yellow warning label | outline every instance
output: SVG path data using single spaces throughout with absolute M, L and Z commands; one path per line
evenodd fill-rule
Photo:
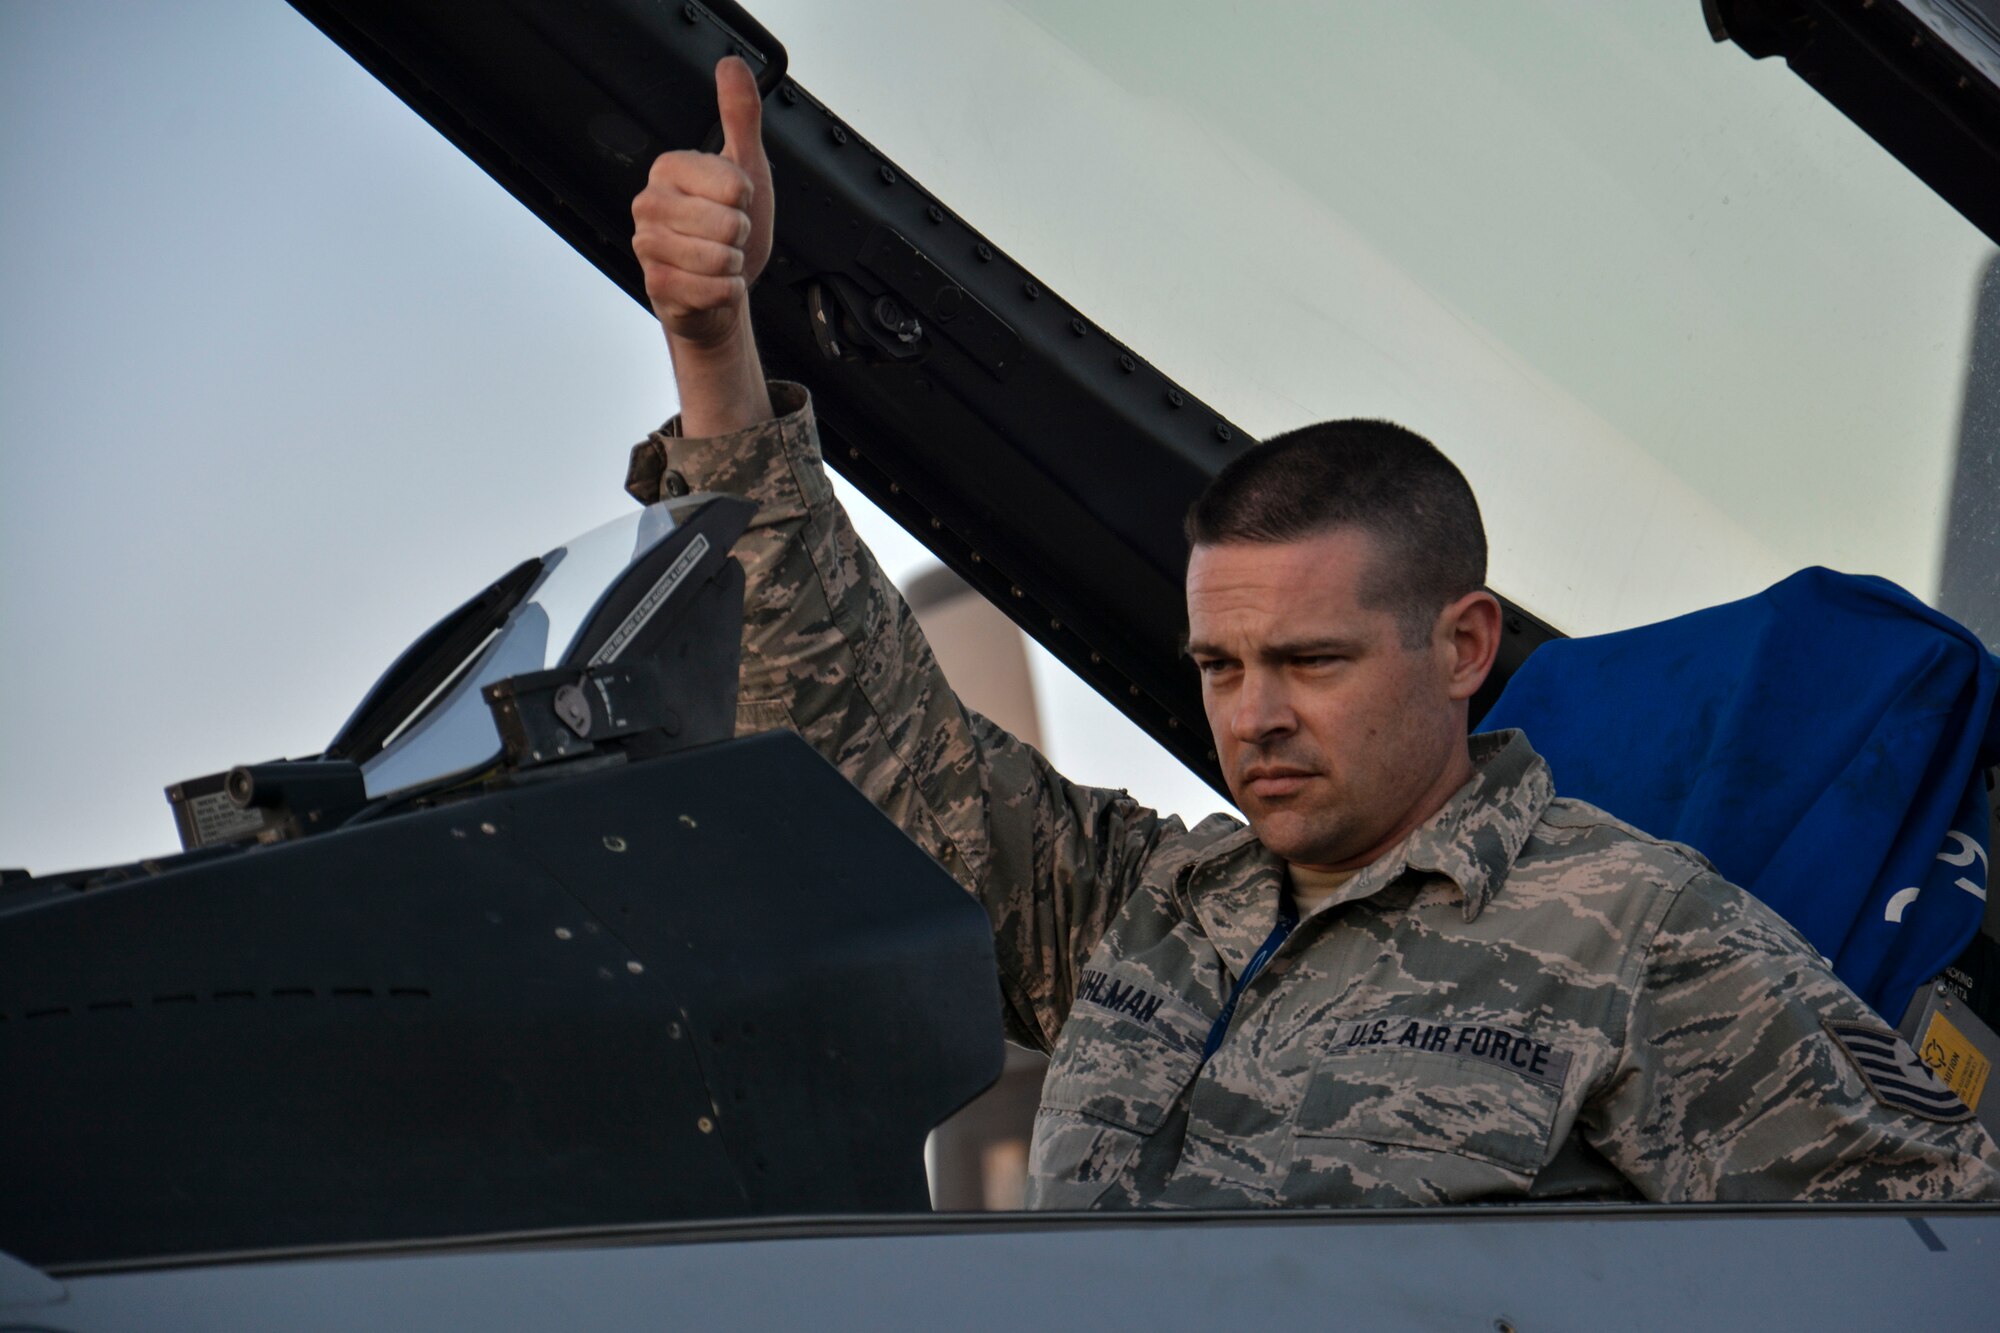
M 1919 1044 L 1919 1056 L 1969 1108 L 1976 1110 L 1993 1064 L 1941 1012 L 1932 1016 Z

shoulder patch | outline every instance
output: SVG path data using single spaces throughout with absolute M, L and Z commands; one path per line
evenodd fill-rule
M 1974 1113 L 1933 1072 L 1899 1036 L 1886 1029 L 1868 1025 L 1827 1021 L 1822 1025 L 1859 1072 L 1872 1094 L 1884 1105 L 1936 1122 L 1953 1123 L 1970 1120 Z

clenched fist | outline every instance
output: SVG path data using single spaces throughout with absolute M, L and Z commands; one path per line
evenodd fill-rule
M 747 324 L 747 289 L 760 273 L 770 254 L 774 205 L 769 166 L 761 141 L 761 103 L 750 67 L 732 55 L 716 67 L 716 91 L 724 142 L 720 155 L 683 151 L 664 153 L 653 163 L 646 188 L 633 200 L 634 251 L 642 267 L 648 300 L 670 338 L 698 348 L 718 346 Z

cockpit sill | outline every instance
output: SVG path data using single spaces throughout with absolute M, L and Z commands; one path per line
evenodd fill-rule
M 893 1237 L 962 1237 L 1131 1230 L 1162 1232 L 1223 1225 L 1231 1229 L 1311 1226 L 1338 1229 L 1472 1224 L 1497 1227 L 1538 1223 L 1581 1224 L 1643 1222 L 1685 1224 L 1722 1221 L 1904 1220 L 1928 1249 L 1937 1243 L 1925 1224 L 1932 1219 L 1984 1219 L 1995 1228 L 1982 1243 L 2000 1242 L 2000 1203 L 1693 1203 L 1689 1204 L 1552 1202 L 1479 1206 L 1100 1212 L 1071 1211 L 845 1214 L 706 1219 L 652 1224 L 562 1228 L 362 1243 L 312 1245 L 50 1265 L 44 1272 L 57 1279 L 207 1267 L 402 1257 L 505 1253 L 588 1247 L 676 1246 Z

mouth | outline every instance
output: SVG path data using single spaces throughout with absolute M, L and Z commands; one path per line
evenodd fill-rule
M 1243 781 L 1243 791 L 1260 799 L 1277 799 L 1294 794 L 1306 785 L 1314 775 L 1310 770 L 1278 765 L 1257 765 L 1245 771 Z

